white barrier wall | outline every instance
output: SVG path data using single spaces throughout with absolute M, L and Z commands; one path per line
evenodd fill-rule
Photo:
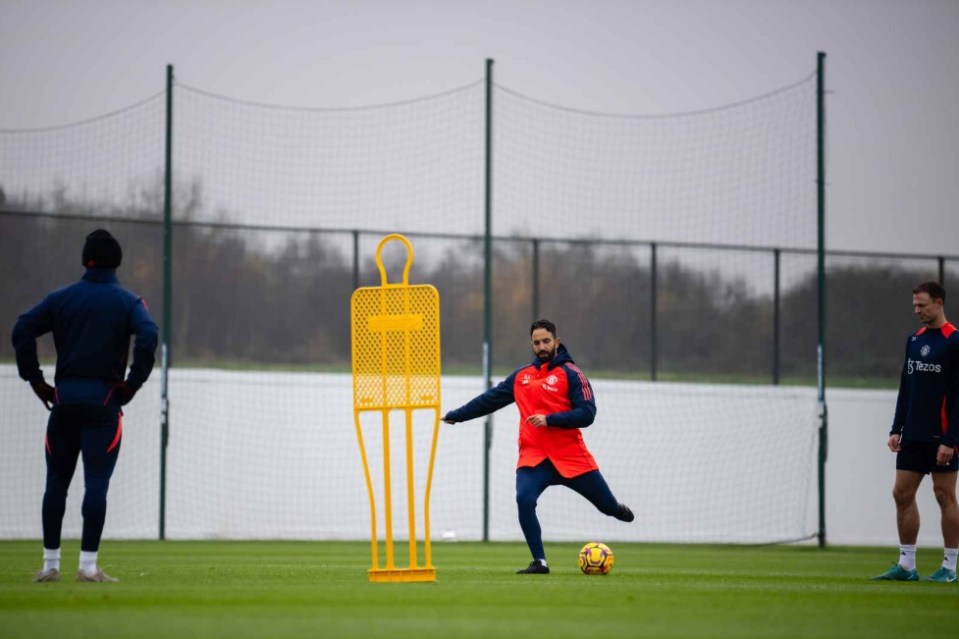
M 895 408 L 896 391 L 836 389 L 827 392 L 829 415 L 829 446 L 826 470 L 826 523 L 827 543 L 857 545 L 898 545 L 895 507 L 891 494 L 895 471 L 895 455 L 886 446 Z M 919 545 L 942 547 L 939 510 L 932 491 L 932 481 L 927 477 L 920 487 L 917 499 L 921 518 Z
M 547 541 L 594 539 L 647 541 L 758 542 L 795 539 L 816 532 L 816 426 L 814 389 L 697 385 L 593 380 L 600 412 L 595 424 L 583 433 L 614 493 L 637 512 L 637 521 L 630 526 L 598 514 L 585 500 L 564 488 L 549 488 L 540 500 L 540 516 Z M 171 432 L 168 451 L 166 530 L 167 538 L 250 538 L 369 539 L 370 513 L 353 421 L 351 380 L 347 374 L 274 374 L 197 370 L 171 371 Z M 896 545 L 895 512 L 890 494 L 895 458 L 885 446 L 896 394 L 889 391 L 833 390 L 828 392 L 830 437 L 826 479 L 826 540 L 832 544 Z M 0 367 L 0 538 L 39 538 L 44 469 L 42 444 L 46 412 L 11 366 Z M 154 377 L 126 411 L 120 460 L 110 489 L 106 538 L 156 538 L 159 529 L 159 385 Z M 453 533 L 459 539 L 482 538 L 482 419 L 441 428 L 431 498 L 432 537 Z M 490 537 L 495 540 L 523 539 L 515 518 L 514 485 L 517 410 L 509 406 L 495 415 L 491 457 Z M 403 415 L 391 414 L 394 528 L 401 539 L 406 532 Z M 383 501 L 381 423 L 377 415 L 366 414 L 361 422 L 379 504 Z M 413 422 L 417 453 L 414 476 L 415 494 L 423 495 L 426 451 L 434 417 L 419 411 Z M 938 510 L 928 485 L 920 490 L 921 545 L 940 546 Z M 443 378 L 444 408 L 457 407 L 482 389 L 479 378 Z M 81 468 L 68 500 L 65 537 L 80 536 Z

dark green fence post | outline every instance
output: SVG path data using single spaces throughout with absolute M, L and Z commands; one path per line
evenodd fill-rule
M 163 312 L 161 336 L 161 419 L 159 509 L 159 539 L 165 539 L 166 474 L 166 458 L 169 435 L 169 406 L 168 377 L 171 360 L 172 277 L 172 133 L 173 111 L 173 65 L 167 65 L 166 92 L 166 125 L 163 233 Z
M 532 281 L 531 285 L 532 291 L 532 322 L 540 318 L 539 303 L 539 290 L 540 286 L 539 275 L 539 254 L 540 241 L 537 237 L 531 240 L 532 244 Z
M 483 362 L 485 390 L 491 388 L 492 346 L 492 251 L 491 247 L 492 181 L 492 85 L 493 59 L 486 59 L 486 120 L 485 143 L 485 218 L 484 241 L 484 339 Z M 484 423 L 484 448 L 483 452 L 484 468 L 483 513 L 483 542 L 489 541 L 490 455 L 492 436 L 492 417 L 488 415 Z
M 650 362 L 650 374 L 652 382 L 657 380 L 657 345 L 658 339 L 657 328 L 657 245 L 654 241 L 650 246 Z
M 361 233 L 357 230 L 352 230 L 353 246 L 353 289 L 356 290 L 360 285 L 359 245 L 359 235 Z
M 825 53 L 819 51 L 817 69 L 817 208 L 818 212 L 817 229 L 817 274 L 818 320 L 817 376 L 819 414 L 818 505 L 819 528 L 818 533 L 818 542 L 820 547 L 826 546 L 825 505 L 825 467 L 828 451 L 828 420 L 825 396 L 825 341 L 826 337 L 825 252 L 825 115 L 824 89 Z
M 773 251 L 774 261 L 774 280 L 773 305 L 773 384 L 777 386 L 780 382 L 780 369 L 781 345 L 780 322 L 781 318 L 780 311 L 781 300 L 780 279 L 781 250 L 777 248 Z

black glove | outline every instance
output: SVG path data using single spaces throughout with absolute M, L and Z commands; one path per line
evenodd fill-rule
M 33 390 L 36 395 L 44 404 L 47 410 L 51 410 L 52 406 L 56 400 L 55 389 L 51 386 L 41 379 L 30 383 Z
M 136 393 L 125 381 L 120 383 L 115 387 L 114 391 L 119 399 L 120 405 L 123 406 L 129 403 Z

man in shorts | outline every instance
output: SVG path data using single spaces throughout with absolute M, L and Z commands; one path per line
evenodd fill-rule
M 908 338 L 894 420 L 887 444 L 890 450 L 897 453 L 896 472 L 893 494 L 896 505 L 900 551 L 899 562 L 886 572 L 873 578 L 878 580 L 919 581 L 916 565 L 916 544 L 921 523 L 915 497 L 919 486 L 926 474 L 931 474 L 934 493 L 941 510 L 941 523 L 944 545 L 944 557 L 941 567 L 925 580 L 946 583 L 957 582 L 956 566 L 959 549 L 959 508 L 956 495 L 957 473 L 959 469 L 959 406 L 959 331 L 946 319 L 944 311 L 945 290 L 938 282 L 920 283 L 913 291 L 913 309 L 923 327 Z

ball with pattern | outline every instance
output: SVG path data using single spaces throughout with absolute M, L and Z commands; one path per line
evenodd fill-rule
M 606 544 L 595 542 L 589 542 L 580 551 L 578 559 L 578 563 L 581 570 L 584 574 L 591 575 L 599 574 L 604 575 L 608 574 L 612 568 L 614 563 L 614 557 L 610 548 Z

